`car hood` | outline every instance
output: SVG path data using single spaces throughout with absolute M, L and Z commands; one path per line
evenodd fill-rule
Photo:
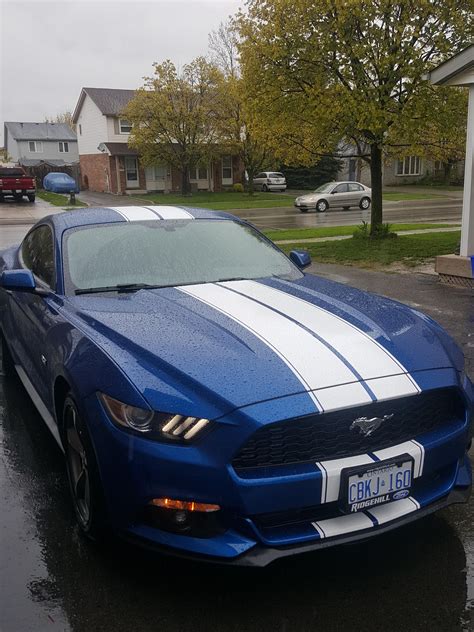
M 206 402 L 207 414 L 216 417 L 237 408 L 260 402 L 305 393 L 312 406 L 325 410 L 420 392 L 418 374 L 432 369 L 449 368 L 460 362 L 459 350 L 434 322 L 404 305 L 352 288 L 305 274 L 301 280 L 292 282 L 283 280 L 241 281 L 139 291 L 132 294 L 83 295 L 69 300 L 70 317 L 120 366 L 151 406 L 164 410 L 179 410 L 192 415 L 194 404 Z

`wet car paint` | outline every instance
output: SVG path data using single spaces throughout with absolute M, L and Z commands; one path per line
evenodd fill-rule
M 84 541 L 74 525 L 61 454 L 17 379 L 0 378 L 0 628 L 1 632 L 112 630 L 116 631 L 189 630 L 343 630 L 472 631 L 474 627 L 474 502 L 454 507 L 422 521 L 362 544 L 342 547 L 282 561 L 262 570 L 230 568 L 198 564 L 151 554 L 113 541 L 100 545 Z M 390 294 L 396 299 L 409 301 L 438 319 L 464 348 L 471 377 L 474 357 L 472 294 L 441 287 L 423 277 L 416 285 L 414 275 L 391 275 Z M 348 269 L 341 266 L 318 266 L 320 273 L 323 269 L 367 290 L 382 291 L 376 284 L 387 286 L 386 275 Z

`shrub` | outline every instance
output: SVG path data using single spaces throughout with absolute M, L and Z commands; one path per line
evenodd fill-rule
M 236 183 L 232 185 L 232 192 L 241 193 L 245 192 L 244 191 L 244 188 L 242 184 L 240 183 Z
M 391 230 L 391 225 L 387 223 L 381 225 L 377 232 L 373 235 L 370 233 L 371 227 L 368 222 L 362 221 L 362 224 L 355 229 L 353 235 L 353 239 L 380 239 L 395 238 L 399 235 Z

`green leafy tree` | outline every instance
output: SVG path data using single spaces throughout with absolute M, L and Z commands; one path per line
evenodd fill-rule
M 382 167 L 385 151 L 395 152 L 396 146 L 403 151 L 436 147 L 442 153 L 443 128 L 439 121 L 451 115 L 446 107 L 447 89 L 436 89 L 423 79 L 424 74 L 435 64 L 457 52 L 471 41 L 474 34 L 472 0 L 249 0 L 247 8 L 235 18 L 240 38 L 240 52 L 243 74 L 253 111 L 259 113 L 257 134 L 263 130 L 274 139 L 273 149 L 282 161 L 303 164 L 314 163 L 315 156 L 331 153 L 341 140 L 352 143 L 356 150 L 354 154 L 370 162 L 372 192 L 371 231 L 377 234 L 382 223 Z M 430 133 L 424 136 L 428 124 Z
M 139 151 L 143 164 L 150 165 L 165 163 L 175 167 L 181 171 L 181 192 L 186 195 L 189 191 L 189 182 L 190 170 L 200 163 L 207 163 L 214 155 L 219 138 L 220 126 L 217 114 L 218 109 L 216 101 L 221 74 L 217 68 L 202 57 L 198 57 L 179 71 L 173 63 L 168 60 L 162 63 L 155 63 L 153 76 L 145 78 L 144 86 L 137 91 L 133 99 L 129 103 L 123 114 L 132 124 L 132 129 L 129 139 L 129 145 Z

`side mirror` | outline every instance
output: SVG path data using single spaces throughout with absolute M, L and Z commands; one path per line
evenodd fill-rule
M 15 270 L 7 270 L 2 272 L 0 276 L 0 287 L 6 290 L 22 291 L 29 292 L 36 292 L 36 284 L 32 271 L 25 269 L 17 269 Z
M 292 250 L 289 254 L 290 260 L 301 269 L 308 267 L 311 263 L 311 257 L 308 251 L 304 250 Z

